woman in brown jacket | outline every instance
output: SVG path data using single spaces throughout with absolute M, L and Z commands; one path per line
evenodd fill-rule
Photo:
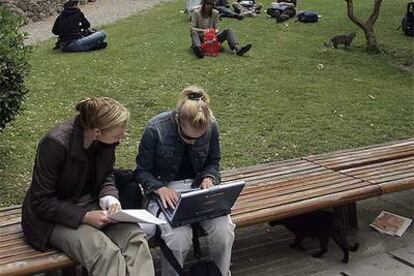
M 124 136 L 129 112 L 120 104 L 111 98 L 87 98 L 77 104 L 76 109 L 79 113 L 73 119 L 50 130 L 41 140 L 37 149 L 31 185 L 26 195 L 23 205 L 22 227 L 28 242 L 37 249 L 44 250 L 48 245 L 60 249 L 87 269 L 90 275 L 140 275 L 145 276 L 154 274 L 152 259 L 144 232 L 134 223 L 118 223 L 108 217 L 108 213 L 112 213 L 120 209 L 117 190 L 114 183 L 113 170 L 115 159 L 115 147 Z

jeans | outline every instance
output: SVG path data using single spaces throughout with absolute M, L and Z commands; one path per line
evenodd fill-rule
M 228 17 L 233 18 L 237 16 L 238 14 L 234 12 L 234 11 L 229 8 L 222 6 L 216 6 L 215 9 L 217 9 L 219 12 L 221 17 Z
M 219 33 L 218 32 L 217 38 L 220 43 L 227 41 L 228 45 L 231 50 L 234 50 L 236 45 L 238 44 L 235 35 L 234 31 L 231 29 L 226 29 Z M 201 47 L 201 38 L 197 31 L 192 31 L 191 33 L 192 43 L 192 47 Z
M 98 31 L 88 36 L 81 38 L 70 43 L 69 44 L 62 47 L 62 51 L 69 52 L 83 52 L 92 50 L 101 46 L 104 41 L 106 37 L 106 33 L 102 31 Z
M 207 234 L 208 254 L 210 260 L 214 261 L 221 272 L 222 276 L 231 276 L 230 268 L 231 260 L 232 248 L 235 237 L 234 231 L 235 229 L 235 225 L 231 220 L 230 215 L 226 215 L 203 221 L 200 222 L 200 225 Z M 187 254 L 190 250 L 192 245 L 192 230 L 190 225 L 186 225 L 174 228 L 168 223 L 166 224 L 160 225 L 161 232 L 161 236 L 173 253 L 180 265 L 183 265 L 185 259 Z M 175 276 L 177 275 L 175 271 L 164 256 L 161 254 L 161 276 Z M 190 188 L 192 181 L 182 180 L 184 181 L 174 181 L 169 183 L 167 187 L 177 190 L 184 190 Z M 156 216 L 159 208 L 157 202 L 154 200 L 150 200 L 147 210 L 151 213 Z M 165 216 L 161 211 L 159 218 L 166 220 Z

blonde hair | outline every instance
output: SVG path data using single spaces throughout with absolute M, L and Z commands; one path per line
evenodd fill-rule
M 121 125 L 126 125 L 128 120 L 129 116 L 127 109 L 115 100 L 110 98 L 104 97 L 92 97 L 83 99 L 76 104 L 75 108 L 79 113 L 81 124 L 84 129 L 94 129 L 96 128 L 104 132 L 109 131 Z
M 206 128 L 211 122 L 215 120 L 212 112 L 209 107 L 209 96 L 203 89 L 196 86 L 188 86 L 182 90 L 178 98 L 176 109 L 178 122 L 184 122 L 188 123 L 191 127 L 195 128 L 200 129 Z

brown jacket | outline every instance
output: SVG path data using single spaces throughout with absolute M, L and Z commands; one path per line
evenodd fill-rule
M 86 212 L 85 208 L 76 205 L 86 179 L 88 162 L 83 149 L 83 139 L 84 131 L 77 116 L 71 120 L 58 126 L 47 133 L 39 143 L 36 154 L 31 185 L 26 195 L 22 209 L 22 227 L 29 245 L 44 251 L 55 224 L 62 224 L 72 228 L 77 228 Z M 98 186 L 97 198 L 109 195 L 118 197 L 118 192 L 114 184 L 113 169 L 115 161 L 115 145 L 97 151 L 96 166 L 96 182 Z

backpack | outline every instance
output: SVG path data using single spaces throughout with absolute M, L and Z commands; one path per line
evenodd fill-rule
M 318 15 L 316 11 L 308 10 L 300 12 L 297 15 L 297 21 L 305 23 L 316 23 L 318 20 Z
M 217 38 L 216 31 L 217 30 L 213 28 L 209 28 L 204 34 L 203 37 L 203 41 L 201 45 L 201 47 L 202 51 L 205 56 L 217 56 L 219 53 L 220 47 L 220 43 Z
M 408 36 L 414 37 L 414 2 L 411 2 L 407 4 L 407 8 L 406 13 L 402 20 L 401 25 L 401 27 L 405 35 Z
M 122 209 L 141 209 L 142 207 L 143 195 L 140 187 L 133 174 L 133 170 L 114 169 L 114 174 L 116 187 L 119 193 L 119 200 L 121 204 Z

